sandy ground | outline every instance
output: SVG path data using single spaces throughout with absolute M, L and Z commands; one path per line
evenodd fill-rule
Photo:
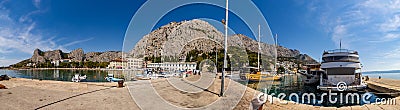
M 123 110 L 134 109 L 138 109 L 137 105 L 134 102 L 130 96 L 127 88 L 123 88 L 111 87 L 117 83 L 74 83 L 70 82 L 50 81 L 41 81 L 37 80 L 25 79 L 14 78 L 8 81 L 0 81 L 0 84 L 4 85 L 9 89 L 0 89 L 0 101 L 1 109 L 18 110 L 41 109 L 61 110 L 92 109 L 119 109 Z

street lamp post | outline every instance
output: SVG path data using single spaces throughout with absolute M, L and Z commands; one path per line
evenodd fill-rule
M 227 68 L 227 60 L 226 62 L 227 56 L 227 39 L 228 29 L 227 31 L 228 25 L 228 7 L 229 9 L 228 5 L 229 7 L 228 2 L 230 1 L 226 0 L 226 11 L 225 16 L 226 14 L 225 19 L 226 19 L 225 24 L 225 32 L 224 47 L 224 63 L 222 72 L 221 81 L 221 86 L 220 97 L 223 97 L 224 95 L 224 84 L 225 72 L 225 68 Z

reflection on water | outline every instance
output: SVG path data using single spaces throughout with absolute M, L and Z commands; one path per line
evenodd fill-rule
M 143 72 L 144 71 L 134 70 L 106 70 L 0 70 L 0 75 L 6 74 L 12 77 L 22 78 L 35 79 L 49 80 L 66 81 L 71 81 L 71 78 L 76 74 L 87 75 L 87 77 L 86 81 L 89 82 L 106 82 L 108 81 L 103 78 L 106 77 L 108 73 L 109 74 L 114 74 L 115 77 L 119 78 L 123 78 L 127 81 L 131 80 L 133 78 L 138 74 L 142 74 Z
M 356 99 L 346 98 L 346 94 L 349 92 L 342 92 L 343 96 L 341 98 L 339 93 L 335 96 L 332 97 L 332 100 L 336 98 L 338 99 L 337 103 L 330 103 L 329 100 L 328 96 L 322 96 L 323 92 L 329 94 L 329 92 L 326 92 L 317 90 L 317 85 L 307 85 L 303 84 L 300 75 L 291 74 L 293 75 L 291 75 L 285 75 L 284 78 L 283 77 L 281 81 L 269 81 L 257 82 L 253 82 L 237 81 L 239 82 L 246 85 L 251 88 L 258 90 L 262 92 L 267 93 L 270 95 L 274 95 L 274 97 L 278 97 L 278 94 L 284 93 L 286 95 L 283 100 L 291 100 L 299 103 L 303 103 L 303 99 L 302 95 L 304 94 L 308 94 L 312 93 L 315 94 L 315 98 L 308 99 L 308 97 L 304 97 L 304 104 L 308 104 L 318 106 L 339 107 L 345 106 L 356 105 L 361 105 L 365 104 L 362 100 L 362 95 L 368 91 L 370 92 L 373 91 L 368 89 L 364 91 L 355 92 L 360 95 L 359 99 L 359 103 L 344 103 L 347 99 L 348 101 L 349 102 L 357 102 Z M 391 96 L 383 95 L 376 95 L 372 94 L 371 98 L 367 101 L 374 103 L 376 98 L 387 98 Z M 288 97 L 293 93 L 299 95 L 298 99 L 295 97 Z M 313 102 L 313 101 L 317 102 L 322 100 L 322 104 L 316 103 L 308 103 L 308 101 Z M 341 99 L 343 103 L 339 103 Z M 353 94 L 354 92 L 350 93 L 348 94 Z

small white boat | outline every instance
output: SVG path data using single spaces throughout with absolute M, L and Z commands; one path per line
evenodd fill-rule
M 71 81 L 74 82 L 79 82 L 83 80 L 86 80 L 87 76 L 85 75 L 81 76 L 80 74 L 76 74 L 72 77 Z

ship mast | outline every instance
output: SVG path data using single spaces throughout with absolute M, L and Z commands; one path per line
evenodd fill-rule
M 278 51 L 278 46 L 277 48 L 278 44 L 278 40 L 277 42 L 278 35 L 276 33 L 275 38 L 275 43 L 276 55 L 274 69 L 275 69 L 274 72 L 275 70 L 277 75 L 277 65 Z

